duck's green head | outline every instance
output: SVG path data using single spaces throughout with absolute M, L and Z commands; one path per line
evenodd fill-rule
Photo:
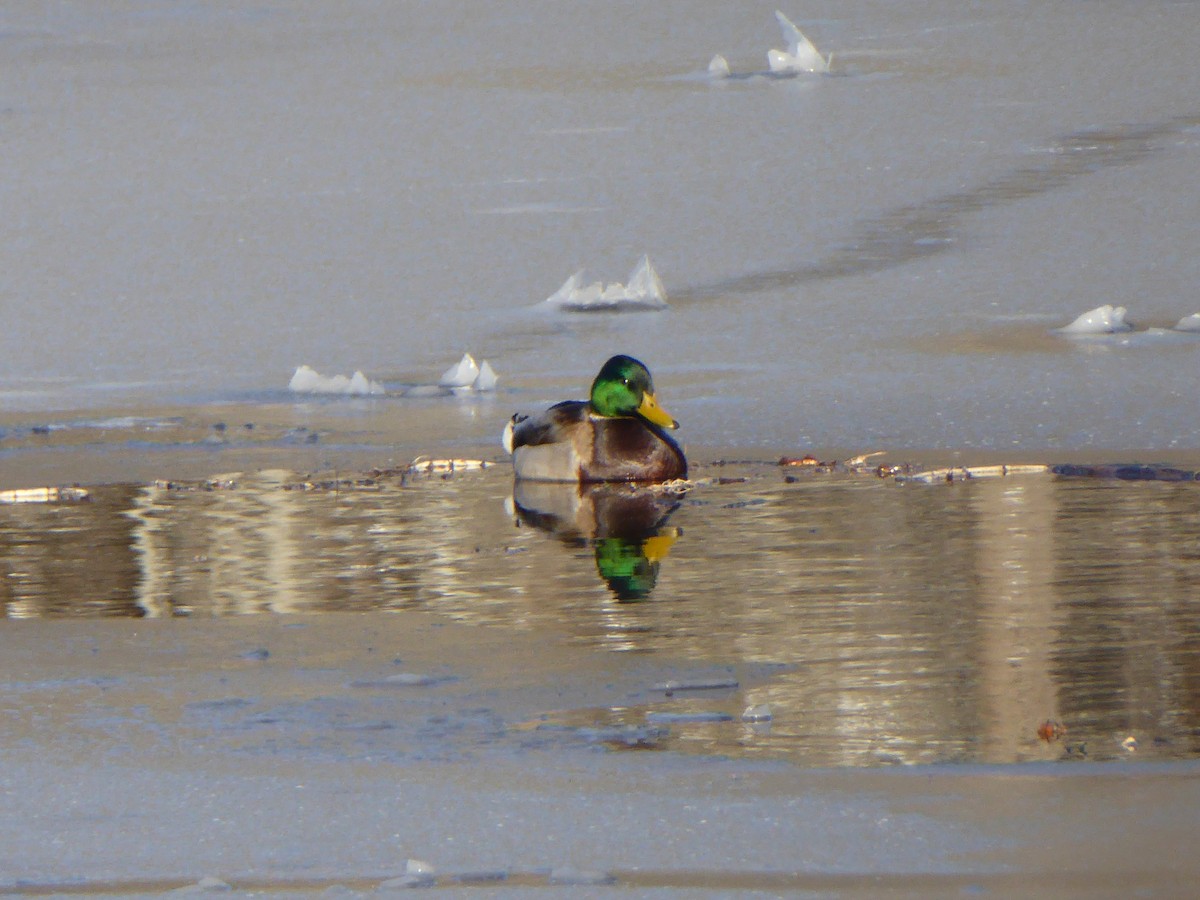
M 599 415 L 608 417 L 639 416 L 652 423 L 667 428 L 678 428 L 678 423 L 656 401 L 651 376 L 647 368 L 639 361 L 629 356 L 619 355 L 607 360 L 592 385 L 590 399 L 593 410 Z

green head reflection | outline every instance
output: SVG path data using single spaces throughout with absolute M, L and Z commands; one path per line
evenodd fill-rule
M 573 545 L 584 542 L 593 548 L 598 573 L 620 602 L 634 602 L 647 599 L 655 589 L 662 561 L 682 532 L 666 525 L 667 520 L 679 505 L 683 494 L 659 487 L 619 484 L 585 485 L 528 482 L 519 480 L 514 485 L 513 502 L 521 521 L 551 533 Z
M 660 562 L 668 553 L 679 534 L 678 529 L 664 529 L 661 533 L 642 539 L 615 537 L 598 538 L 593 540 L 597 569 L 619 601 L 632 602 L 646 599 L 654 589 L 659 571 Z

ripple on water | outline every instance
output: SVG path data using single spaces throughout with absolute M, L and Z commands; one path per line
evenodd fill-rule
M 436 702 L 486 687 L 462 682 L 452 667 L 343 675 L 338 698 L 270 707 L 234 696 L 190 703 L 187 715 L 252 733 L 287 723 L 390 737 L 362 738 L 363 752 L 436 753 L 438 746 L 617 746 L 786 757 L 814 766 L 1074 758 L 1085 744 L 1090 758 L 1174 758 L 1195 756 L 1198 741 L 1194 638 L 1200 627 L 1200 493 L 1194 482 L 1154 483 L 1033 476 L 925 487 L 827 474 L 785 481 L 774 466 L 746 464 L 740 478 L 697 484 L 680 501 L 644 507 L 635 522 L 614 519 L 607 501 L 568 491 L 553 517 L 516 516 L 509 505 L 511 482 L 503 470 L 417 481 L 378 479 L 362 489 L 287 491 L 277 475 L 204 492 L 129 485 L 98 489 L 90 504 L 0 509 L 3 600 L 10 615 L 36 618 L 205 616 L 425 612 L 520 633 L 554 633 L 580 648 L 695 663 L 693 670 L 649 679 L 640 689 L 549 716 L 532 729 L 517 729 L 501 710 L 428 712 L 417 730 L 392 727 L 386 704 Z M 287 665 L 268 644 L 236 662 L 270 671 Z M 1041 740 L 1038 728 L 1049 719 L 1063 724 L 1064 736 Z M 746 709 L 770 709 L 766 722 L 741 721 Z M 536 674 L 537 658 L 511 661 Z

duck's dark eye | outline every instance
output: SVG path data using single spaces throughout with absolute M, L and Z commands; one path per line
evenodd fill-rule
M 622 381 L 625 386 L 627 386 L 630 384 L 630 380 L 627 378 L 623 378 Z

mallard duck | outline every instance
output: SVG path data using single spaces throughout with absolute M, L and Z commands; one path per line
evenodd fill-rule
M 564 482 L 655 482 L 687 477 L 687 462 L 681 449 L 663 429 L 676 429 L 679 424 L 656 403 L 651 376 L 645 365 L 631 357 L 618 354 L 607 361 L 592 384 L 589 401 L 563 401 L 536 415 L 515 414 L 505 427 L 502 441 L 506 450 L 512 455 L 516 477 L 533 480 Z

